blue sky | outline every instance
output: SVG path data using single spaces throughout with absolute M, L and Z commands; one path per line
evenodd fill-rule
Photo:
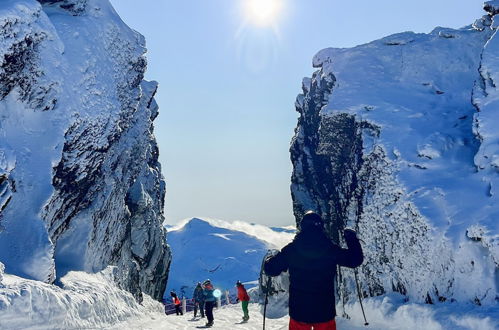
M 160 159 L 167 185 L 165 213 L 167 222 L 172 224 L 189 217 L 209 217 L 227 220 L 240 220 L 272 225 L 286 225 L 294 223 L 289 185 L 292 168 L 288 150 L 297 117 L 294 107 L 295 96 L 301 91 L 301 79 L 313 73 L 311 61 L 314 54 L 325 47 L 351 47 L 402 31 L 429 32 L 436 26 L 459 27 L 470 24 L 483 14 L 481 0 L 420 0 L 416 1 L 372 0 L 343 1 L 333 0 L 281 0 L 282 6 L 271 25 L 263 26 L 249 22 L 244 0 L 111 0 L 116 10 L 127 24 L 145 36 L 148 50 L 148 66 L 147 79 L 159 81 L 160 87 L 156 99 L 160 107 L 160 115 L 155 123 L 155 133 L 160 147 Z

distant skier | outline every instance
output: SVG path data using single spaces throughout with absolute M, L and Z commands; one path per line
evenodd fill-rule
M 343 232 L 348 249 L 344 249 L 333 243 L 324 233 L 324 223 L 320 216 L 310 211 L 304 215 L 300 224 L 301 229 L 292 242 L 287 245 L 277 255 L 268 257 L 264 264 L 265 273 L 269 276 L 276 276 L 288 269 L 290 278 L 289 299 L 290 330 L 308 330 L 312 329 L 323 330 L 336 330 L 335 318 L 336 314 L 335 307 L 334 279 L 336 272 L 337 265 L 353 268 L 362 264 L 363 260 L 362 248 L 356 235 L 355 231 L 348 229 Z
M 244 286 L 240 281 L 236 281 L 236 285 L 238 292 L 238 301 L 241 301 L 241 304 L 244 316 L 243 317 L 243 321 L 246 322 L 249 320 L 248 304 L 250 299 Z
M 213 309 L 216 302 L 216 299 L 213 293 L 214 293 L 214 288 L 209 279 L 208 279 L 203 282 L 203 290 L 205 309 L 205 313 L 208 321 L 206 324 L 207 328 L 213 326 L 214 322 Z
M 198 282 L 196 287 L 193 293 L 194 305 L 194 319 L 197 315 L 197 310 L 199 309 L 201 317 L 202 318 L 204 318 L 204 298 L 203 289 L 200 282 Z
M 181 302 L 179 298 L 178 298 L 176 293 L 172 291 L 171 290 L 170 294 L 172 298 L 173 303 L 174 303 L 176 315 L 183 315 L 183 313 L 181 307 Z

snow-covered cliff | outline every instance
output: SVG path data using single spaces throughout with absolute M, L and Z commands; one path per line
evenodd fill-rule
M 144 38 L 124 24 L 107 0 L 7 0 L 0 3 L 0 167 L 0 261 L 5 264 L 7 273 L 51 283 L 71 270 L 98 272 L 110 265 L 117 266 L 115 277 L 120 287 L 127 289 L 140 301 L 144 292 L 158 299 L 162 298 L 171 258 L 162 224 L 165 187 L 158 161 L 158 149 L 153 133 L 153 121 L 159 112 L 154 97 L 158 84 L 142 80 L 146 67 Z
M 485 7 L 487 14 L 470 26 L 457 30 L 438 27 L 428 34 L 401 33 L 349 49 L 324 49 L 314 57 L 313 64 L 318 70 L 303 82 L 303 93 L 297 97 L 296 108 L 300 115 L 291 148 L 291 156 L 294 167 L 292 179 L 292 196 L 297 220 L 308 209 L 318 210 L 328 221 L 328 231 L 335 241 L 339 240 L 339 232 L 346 226 L 356 227 L 363 242 L 366 260 L 359 273 L 365 295 L 376 295 L 398 290 L 412 300 L 430 302 L 447 300 L 473 301 L 478 304 L 493 303 L 498 299 L 499 233 L 498 229 L 499 203 L 499 129 L 499 34 L 499 1 L 488 1 Z M 340 293 L 347 294 L 353 283 L 342 282 Z

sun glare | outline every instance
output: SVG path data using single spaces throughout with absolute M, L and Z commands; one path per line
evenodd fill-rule
M 272 25 L 276 21 L 279 14 L 282 8 L 282 0 L 246 0 L 246 6 L 245 10 L 249 20 L 254 24 L 258 26 L 267 26 Z

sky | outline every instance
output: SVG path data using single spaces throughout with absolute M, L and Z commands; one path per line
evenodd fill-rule
M 276 226 L 294 224 L 290 187 L 292 166 L 289 155 L 289 147 L 298 115 L 294 107 L 295 98 L 301 91 L 301 80 L 313 73 L 312 58 L 319 50 L 329 47 L 353 47 L 394 33 L 409 31 L 429 33 L 436 26 L 458 28 L 470 24 L 483 15 L 482 0 L 420 0 L 416 1 L 374 0 L 280 0 L 274 9 L 265 7 L 265 3 L 272 0 L 110 0 L 117 12 L 128 25 L 146 37 L 148 68 L 146 79 L 159 81 L 159 88 L 156 99 L 160 107 L 160 115 L 155 122 L 155 134 L 159 145 L 161 162 L 166 183 L 165 217 L 168 224 L 175 224 L 186 218 L 205 217 L 234 221 L 238 220 Z

